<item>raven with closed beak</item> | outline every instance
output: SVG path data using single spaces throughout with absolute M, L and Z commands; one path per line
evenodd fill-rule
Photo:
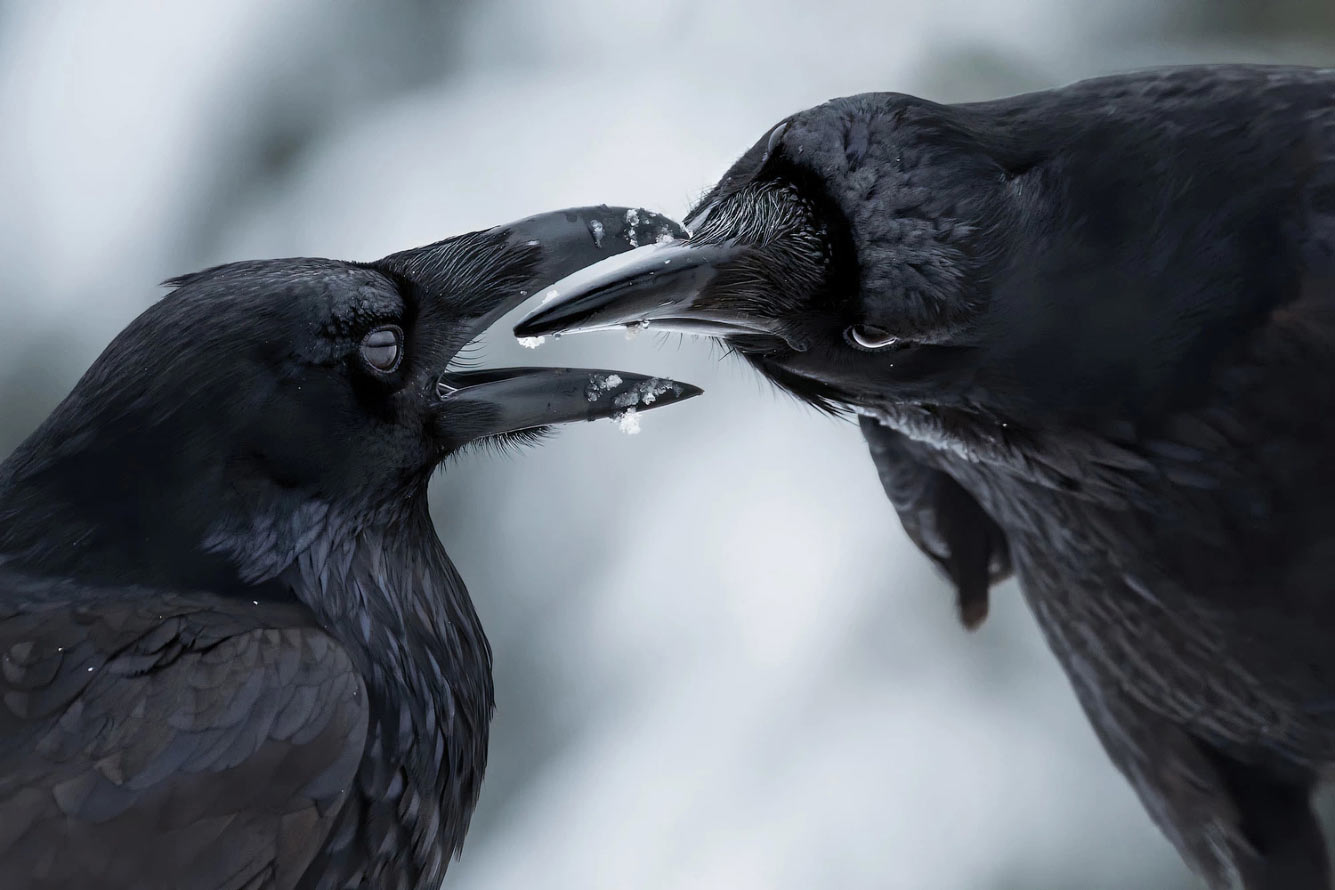
M 612 416 L 631 407 L 655 407 L 695 396 L 693 386 L 626 373 L 534 367 L 462 371 L 451 365 L 459 350 L 543 283 L 600 258 L 678 231 L 670 221 L 645 211 L 592 207 L 550 213 L 364 263 L 305 258 L 242 262 L 187 275 L 116 338 L 49 418 L 0 467 L 0 881 L 8 890 L 337 890 L 435 890 L 463 841 L 482 781 L 493 700 L 490 649 L 467 591 L 437 537 L 427 507 L 427 482 L 442 460 L 473 442 L 532 438 L 547 425 Z
M 553 285 L 562 296 L 516 328 L 525 335 L 636 324 L 717 336 L 776 383 L 824 410 L 856 412 L 884 487 L 910 537 L 953 580 L 968 627 L 985 618 L 989 586 L 1013 573 L 1104 747 L 1176 848 L 1213 889 L 1329 890 L 1327 855 L 1309 797 L 1335 763 L 1335 459 L 1335 189 L 1335 71 L 1285 67 L 1207 66 L 1140 72 L 987 102 L 945 105 L 901 94 L 868 94 L 839 99 L 793 115 L 744 154 L 687 219 L 690 239 L 622 254 Z

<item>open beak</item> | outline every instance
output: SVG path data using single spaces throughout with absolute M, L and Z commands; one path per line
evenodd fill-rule
M 657 330 L 713 336 L 774 335 L 778 329 L 773 320 L 723 308 L 711 307 L 702 298 L 721 269 L 748 249 L 731 243 L 692 244 L 689 240 L 650 244 L 606 259 L 572 273 L 544 289 L 544 304 L 514 328 L 515 336 L 521 338 L 638 326 Z
M 462 419 L 471 439 L 578 421 L 620 418 L 624 425 L 634 430 L 639 412 L 686 400 L 702 393 L 700 388 L 671 380 L 619 371 L 569 368 L 519 367 L 452 373 L 442 376 L 436 386 L 444 414 L 456 428 Z
M 508 293 L 499 294 L 461 330 L 460 342 L 477 337 L 504 315 L 534 296 L 544 283 L 566 277 L 585 267 L 645 245 L 659 245 L 687 235 L 681 226 L 664 216 L 642 209 L 601 205 L 548 212 L 481 232 L 390 255 L 373 264 L 417 283 L 426 293 L 448 295 L 451 270 L 463 239 L 484 243 L 499 257 L 520 257 L 528 280 Z M 625 372 L 590 369 L 522 367 L 443 373 L 434 383 L 443 432 L 464 441 L 570 422 L 619 417 L 632 432 L 637 412 L 689 399 L 703 392 L 699 388 L 667 379 Z

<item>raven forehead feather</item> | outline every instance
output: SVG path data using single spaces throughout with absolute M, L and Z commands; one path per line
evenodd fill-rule
M 276 299 L 300 291 L 313 293 L 324 292 L 333 293 L 346 288 L 385 282 L 382 277 L 359 265 L 331 259 L 298 257 L 245 261 L 223 264 L 168 279 L 162 285 L 173 289 L 168 298 L 204 292 L 220 295 L 271 294 Z
M 237 321 L 250 330 L 255 320 L 266 317 L 308 322 L 321 332 L 335 336 L 346 335 L 370 320 L 403 312 L 403 301 L 396 285 L 384 275 L 372 269 L 341 261 L 309 258 L 294 258 L 232 263 L 169 279 L 164 285 L 174 288 L 159 304 L 159 313 L 165 318 L 179 312 L 208 312 L 215 326 L 226 321 L 230 306 Z
M 351 280 L 343 287 L 330 290 L 327 295 L 329 300 L 328 316 L 321 328 L 321 333 L 332 339 L 358 337 L 375 324 L 401 321 L 409 307 L 401 290 L 383 276 L 368 272 L 365 280 Z
M 482 315 L 493 308 L 497 294 L 515 292 L 530 285 L 542 258 L 542 245 L 535 243 L 516 243 L 510 240 L 508 231 L 492 229 L 471 233 L 444 240 L 428 246 L 390 255 L 368 266 L 391 276 L 409 293 L 418 291 L 446 298 L 437 302 L 441 308 L 459 319 Z

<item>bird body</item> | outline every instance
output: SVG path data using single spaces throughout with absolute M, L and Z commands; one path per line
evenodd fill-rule
M 7 874 L 29 876 L 32 887 L 426 887 L 438 884 L 453 853 L 460 849 L 481 788 L 493 701 L 491 652 L 471 600 L 436 536 L 423 499 L 385 506 L 386 515 L 346 517 L 327 511 L 292 565 L 272 581 L 221 592 L 93 587 L 0 573 L 0 641 L 6 709 L 0 711 L 0 814 L 12 833 L 0 851 Z M 182 776 L 200 776 L 194 788 Z
M 487 758 L 488 730 L 494 704 L 490 647 L 464 585 L 434 533 L 423 498 L 414 500 L 389 522 L 365 529 L 333 546 L 322 562 L 323 548 L 314 548 L 293 567 L 292 587 L 320 589 L 321 624 L 350 639 L 342 641 L 365 685 L 369 722 L 355 781 L 322 849 L 306 872 L 313 877 L 297 887 L 385 886 L 411 888 L 435 886 L 444 875 L 449 857 L 461 849 L 471 813 L 478 799 Z
M 364 263 L 295 259 L 232 264 L 184 277 L 115 340 L 45 423 L 0 466 L 0 873 L 6 890 L 355 890 L 435 890 L 463 843 L 485 770 L 493 696 L 491 652 L 468 592 L 436 535 L 427 506 L 426 483 L 442 461 L 473 442 L 524 441 L 551 424 L 613 416 L 627 405 L 655 408 L 699 393 L 692 387 L 624 372 L 537 368 L 454 370 L 457 352 L 544 282 L 598 258 L 675 230 L 654 213 L 603 207 L 558 211 Z
M 1140 72 L 987 102 L 945 105 L 890 92 L 847 97 L 793 115 L 744 154 L 687 219 L 692 238 L 594 266 L 555 286 L 564 296 L 517 327 L 522 336 L 647 322 L 662 329 L 706 329 L 782 387 L 826 411 L 856 413 L 882 482 L 910 537 L 955 583 L 965 625 L 982 622 L 990 585 L 1013 573 L 1104 747 L 1184 858 L 1217 890 L 1329 890 L 1331 869 L 1309 796 L 1335 763 L 1335 592 L 1335 340 L 1335 70 L 1214 65 Z

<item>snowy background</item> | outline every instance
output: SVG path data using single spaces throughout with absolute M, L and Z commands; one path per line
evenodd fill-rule
M 499 704 L 488 780 L 470 842 L 446 883 L 458 888 L 623 888 L 1049 890 L 1193 886 L 1098 748 L 1013 587 L 996 592 L 992 619 L 973 637 L 957 628 L 951 595 L 902 535 L 854 427 L 805 411 L 702 342 L 570 337 L 529 354 L 501 335 L 504 323 L 483 354 L 490 363 L 589 364 L 670 375 L 704 386 L 708 396 L 645 418 L 640 436 L 623 436 L 609 423 L 566 429 L 547 446 L 507 460 L 473 454 L 450 466 L 433 492 L 439 529 L 474 594 L 495 648 Z M 600 202 L 641 204 L 677 215 L 777 118 L 840 94 L 890 89 L 946 100 L 986 98 L 1144 64 L 1215 59 L 1329 62 L 1335 7 L 1319 0 L 1130 0 L 1095 11 L 1068 0 L 746 0 L 386 2 L 0 2 L 0 434 L 5 453 L 35 426 L 115 332 L 160 294 L 156 281 L 212 263 L 253 257 L 317 255 L 362 259 L 556 207 Z

